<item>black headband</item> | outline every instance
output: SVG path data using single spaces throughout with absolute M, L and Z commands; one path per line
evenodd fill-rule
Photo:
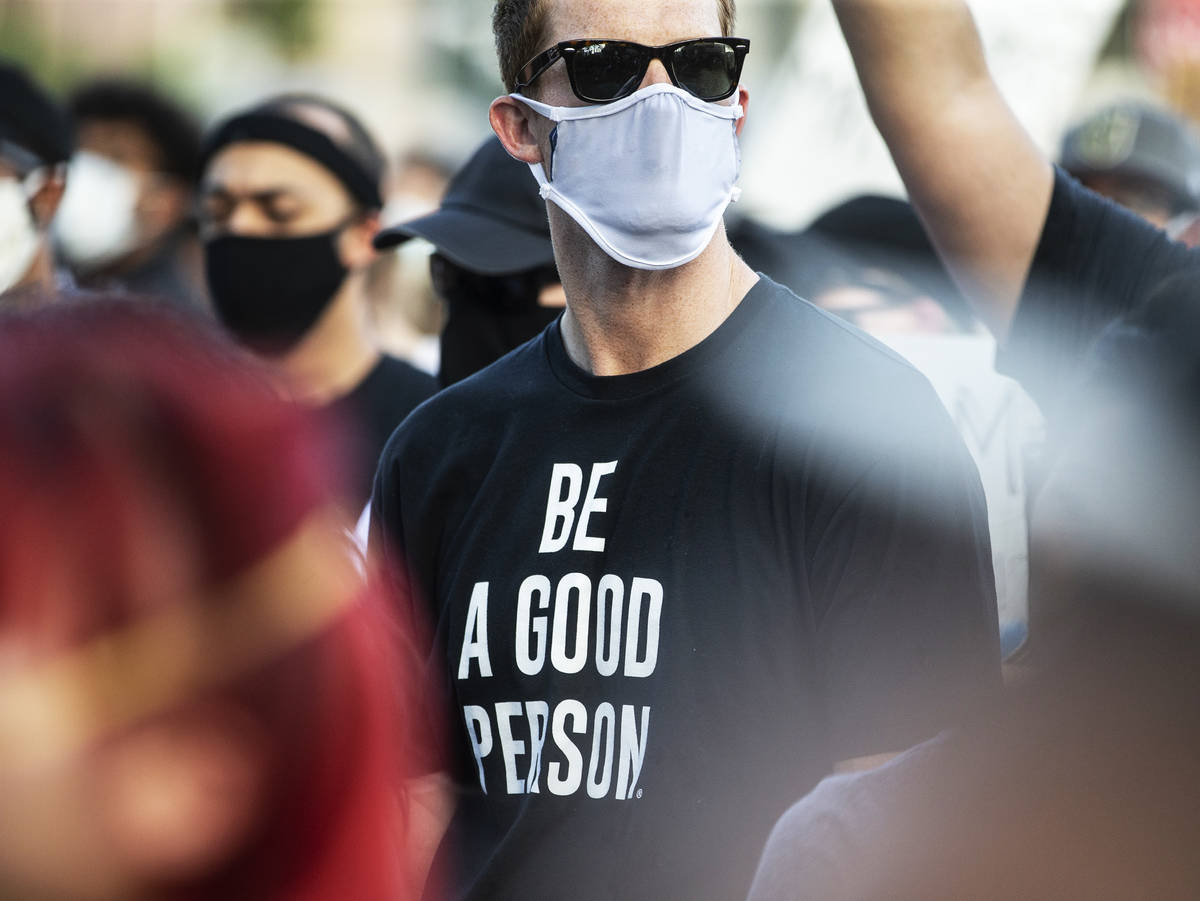
M 264 112 L 250 112 L 233 117 L 224 123 L 205 140 L 200 161 L 202 171 L 217 153 L 231 144 L 249 141 L 265 141 L 288 146 L 318 162 L 336 176 L 355 199 L 370 209 L 377 210 L 382 208 L 383 202 L 379 186 L 381 172 L 371 172 L 363 162 L 357 159 L 324 133 L 286 116 Z

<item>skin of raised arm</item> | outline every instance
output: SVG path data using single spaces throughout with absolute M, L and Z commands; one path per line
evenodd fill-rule
M 1044 225 L 1053 186 L 1053 170 L 1006 103 L 989 72 L 974 17 L 963 0 L 832 0 L 873 118 L 889 148 L 914 205 L 933 242 L 981 320 L 1001 342 L 1007 335 Z

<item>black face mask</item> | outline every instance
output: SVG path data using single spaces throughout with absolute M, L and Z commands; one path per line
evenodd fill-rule
M 304 237 L 269 238 L 228 235 L 215 238 L 205 244 L 205 271 L 215 310 L 222 323 L 245 345 L 263 354 L 287 353 L 310 330 L 335 296 L 348 274 L 337 253 L 336 240 L 341 231 L 341 227 L 332 231 Z
M 561 309 L 538 306 L 538 298 L 542 289 L 559 281 L 557 270 L 552 265 L 505 276 L 486 276 L 466 270 L 436 254 L 431 258 L 430 267 L 434 290 L 446 301 L 448 315 L 440 337 L 440 359 L 439 382 L 444 388 L 478 371 L 538 334 L 561 313 Z

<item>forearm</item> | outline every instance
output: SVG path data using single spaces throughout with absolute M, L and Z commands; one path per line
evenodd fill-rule
M 1007 334 L 1044 221 L 1053 182 L 1052 170 L 1007 105 L 989 73 L 974 19 L 963 0 L 833 0 L 873 117 L 892 154 L 912 200 L 933 241 L 984 323 L 1001 339 Z
M 852 56 L 874 120 L 885 135 L 900 135 L 918 125 L 980 81 L 989 78 L 982 47 L 972 15 L 963 0 L 831 0 Z

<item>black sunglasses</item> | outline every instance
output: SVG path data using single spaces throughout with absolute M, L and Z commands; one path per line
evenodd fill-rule
M 657 59 L 662 62 L 673 84 L 705 101 L 719 101 L 731 96 L 737 89 L 744 60 L 751 44 L 747 39 L 719 37 L 694 39 L 653 47 L 621 40 L 584 39 L 561 42 L 533 58 L 522 69 L 517 88 L 522 93 L 561 57 L 564 62 L 573 93 L 584 102 L 597 104 L 608 103 L 630 95 L 638 89 L 652 60 Z

